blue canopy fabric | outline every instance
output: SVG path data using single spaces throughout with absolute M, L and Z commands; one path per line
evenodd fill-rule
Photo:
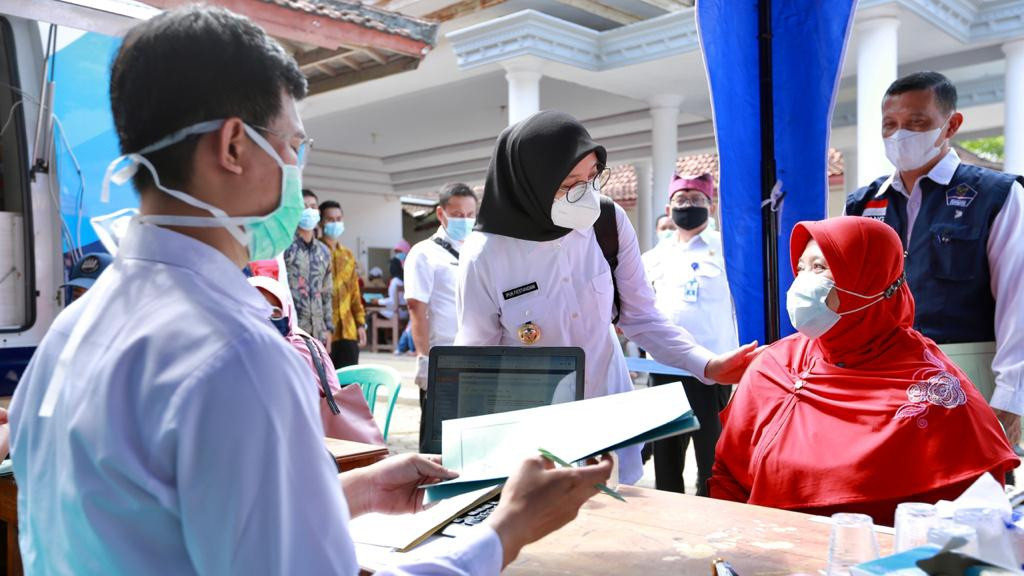
M 789 235 L 794 225 L 801 220 L 820 220 L 827 216 L 827 154 L 831 116 L 846 44 L 853 17 L 855 0 L 776 0 L 771 7 L 772 33 L 772 74 L 776 176 L 784 196 L 780 209 L 778 248 L 775 270 L 766 270 L 763 257 L 761 150 L 760 78 L 757 1 L 701 0 L 697 2 L 698 29 L 710 85 L 720 163 L 720 204 L 726 266 L 737 315 L 740 340 L 765 342 L 765 273 L 778 273 L 782 336 L 794 332 L 785 313 L 785 293 L 793 279 L 789 261 Z

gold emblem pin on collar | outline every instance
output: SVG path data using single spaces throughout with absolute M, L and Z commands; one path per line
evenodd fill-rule
M 527 321 L 527 322 L 519 326 L 517 330 L 518 337 L 523 344 L 527 345 L 531 345 L 537 342 L 541 336 L 541 330 L 533 321 Z

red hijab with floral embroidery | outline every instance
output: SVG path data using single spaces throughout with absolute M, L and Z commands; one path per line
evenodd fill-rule
M 844 217 L 817 222 L 799 222 L 790 238 L 793 269 L 810 239 L 818 241 L 838 288 L 865 295 L 876 295 L 897 284 L 888 297 L 864 299 L 839 291 L 839 314 L 879 300 L 862 310 L 846 315 L 822 337 L 812 340 L 798 333 L 772 344 L 751 364 L 722 416 L 723 427 L 710 486 L 712 496 L 762 505 L 818 513 L 849 511 L 870 513 L 877 522 L 890 523 L 896 503 L 952 498 L 984 472 L 992 472 L 999 481 L 1019 463 L 989 406 L 963 373 L 932 341 L 913 329 L 914 301 L 905 283 L 897 283 L 904 271 L 901 240 L 889 226 L 869 218 Z

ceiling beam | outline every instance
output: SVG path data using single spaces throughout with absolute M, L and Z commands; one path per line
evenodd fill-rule
M 328 61 L 351 53 L 353 51 L 348 48 L 343 48 L 335 50 L 324 48 L 318 48 L 306 52 L 295 54 L 295 59 L 300 68 L 318 64 L 322 64 Z
M 370 46 L 414 57 L 420 59 L 431 46 L 423 41 L 350 22 L 333 19 L 321 14 L 302 11 L 262 0 L 216 0 L 217 5 L 249 18 L 262 27 L 272 36 L 324 48 L 335 49 L 344 44 L 362 47 Z M 165 9 L 171 9 L 181 5 L 190 4 L 194 0 L 145 0 L 146 4 Z
M 357 71 L 361 70 L 364 67 L 350 55 L 341 56 L 337 59 L 342 62 L 347 66 Z
M 331 78 L 320 80 L 310 83 L 309 90 L 310 95 L 321 93 L 372 80 L 398 73 L 412 70 L 418 67 L 420 60 L 412 58 L 402 58 L 381 66 L 376 66 L 338 75 Z
M 639 0 L 648 5 L 652 6 L 671 12 L 679 11 L 686 8 L 694 6 L 694 0 Z
M 642 20 L 639 16 L 632 14 L 604 4 L 596 0 L 557 0 L 559 3 L 576 8 L 608 20 L 625 25 L 631 24 Z
M 446 22 L 474 12 L 482 10 L 501 4 L 507 0 L 460 0 L 433 12 L 424 15 L 423 18 L 427 20 L 434 20 L 440 22 Z
M 379 64 L 384 65 L 388 63 L 388 59 L 386 54 L 382 54 L 381 52 L 374 49 L 369 48 L 365 48 L 361 51 Z

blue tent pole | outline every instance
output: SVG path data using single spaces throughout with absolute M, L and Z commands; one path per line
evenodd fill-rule
M 776 168 L 774 134 L 774 125 L 771 0 L 758 0 L 759 89 L 761 142 L 761 152 L 762 244 L 764 271 L 764 301 L 765 345 L 780 339 L 779 308 L 778 245 L 779 228 L 778 213 L 773 209 L 772 192 L 776 182 Z

